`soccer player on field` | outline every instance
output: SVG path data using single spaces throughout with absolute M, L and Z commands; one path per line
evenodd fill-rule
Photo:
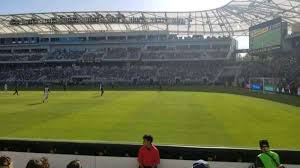
M 50 90 L 48 86 L 47 85 L 44 89 L 44 94 L 43 103 L 46 101 L 48 101 L 48 96 L 50 92 Z
M 13 95 L 17 95 L 18 96 L 19 95 L 18 90 L 18 86 L 15 87 L 15 93 L 14 91 Z
M 104 92 L 104 88 L 102 84 L 101 82 L 99 87 L 101 96 L 103 96 Z
M 4 86 L 4 90 L 5 92 L 6 93 L 8 89 L 8 86 L 5 82 Z

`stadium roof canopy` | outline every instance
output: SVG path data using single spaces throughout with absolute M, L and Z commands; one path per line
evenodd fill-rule
M 124 32 L 147 31 L 157 31 L 173 33 L 184 35 L 202 34 L 203 35 L 222 35 L 239 36 L 248 35 L 248 30 L 250 26 L 279 17 L 290 24 L 296 24 L 300 23 L 300 0 L 231 0 L 228 4 L 216 9 L 200 11 L 174 12 L 161 12 L 139 11 L 97 11 L 75 12 L 62 12 L 40 13 L 15 14 L 7 15 L 0 15 L 0 34 L 21 33 L 62 33 L 107 32 Z

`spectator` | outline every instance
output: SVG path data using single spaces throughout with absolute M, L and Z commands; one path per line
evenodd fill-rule
M 256 168 L 284 168 L 280 163 L 280 159 L 278 154 L 274 152 L 269 149 L 269 142 L 266 140 L 260 140 L 259 143 L 262 153 L 257 156 L 256 161 Z
M 79 160 L 74 160 L 70 162 L 67 166 L 67 168 L 82 168 L 82 166 Z
M 12 163 L 11 158 L 10 158 L 6 156 L 1 156 L 0 159 L 0 168 L 13 168 L 13 164 Z
M 210 168 L 210 167 L 208 163 L 209 162 L 207 162 L 203 160 L 198 160 L 197 162 L 193 163 L 193 168 Z
M 153 137 L 150 135 L 144 135 L 143 138 L 143 145 L 139 150 L 138 157 L 139 167 L 142 168 L 157 168 L 157 167 L 160 163 L 160 157 L 158 149 L 152 144 L 153 141 Z
M 33 159 L 29 160 L 26 166 L 26 168 L 49 168 L 48 159 L 47 161 L 43 159 L 45 158 L 40 158 L 42 159 Z
M 46 157 L 42 157 L 41 160 L 44 166 L 44 168 L 50 168 L 50 165 L 48 159 Z
M 297 95 L 300 96 L 300 86 L 299 86 L 297 91 Z

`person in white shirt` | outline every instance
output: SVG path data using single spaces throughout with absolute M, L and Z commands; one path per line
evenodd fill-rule
M 299 86 L 297 91 L 297 95 L 300 96 L 300 86 Z
M 283 93 L 284 95 L 285 91 L 284 86 L 283 88 L 282 86 L 281 93 Z
M 44 89 L 44 94 L 43 103 L 46 101 L 48 101 L 48 96 L 50 92 L 50 90 L 48 86 L 47 85 Z
M 5 92 L 6 93 L 8 89 L 8 86 L 5 82 L 4 86 L 4 90 Z

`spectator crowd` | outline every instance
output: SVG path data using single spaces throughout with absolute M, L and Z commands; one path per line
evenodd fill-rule
M 49 82 L 65 80 L 72 81 L 80 80 L 82 79 L 91 81 L 114 82 L 127 82 L 144 84 L 148 84 L 152 82 L 172 83 L 181 82 L 187 82 L 210 83 L 215 79 L 217 75 L 222 69 L 224 63 L 221 61 L 202 61 L 200 62 L 169 62 L 147 63 L 114 63 L 87 65 L 78 64 L 78 65 L 38 65 L 21 65 L 18 67 L 8 67 L 1 69 L 0 76 L 0 81 L 7 82 L 16 81 L 22 83 L 22 82 L 31 81 Z
M 159 150 L 153 143 L 153 138 L 151 134 L 147 134 L 143 136 L 143 144 L 138 151 L 137 158 L 137 163 L 139 168 L 157 168 L 160 164 L 160 155 Z M 252 159 L 254 163 L 249 166 L 249 168 L 286 168 L 282 164 L 280 157 L 276 152 L 270 150 L 270 146 L 268 140 L 259 140 L 259 146 L 262 152 L 256 156 L 258 157 Z M 35 159 L 30 159 L 27 163 L 26 168 L 51 168 L 48 159 L 45 157 Z M 6 156 L 0 156 L 0 168 L 14 168 L 13 163 L 10 157 Z M 203 160 L 200 160 L 193 163 L 192 168 L 210 168 L 209 163 Z M 80 160 L 72 160 L 65 168 L 82 168 L 82 164 L 81 164 Z

